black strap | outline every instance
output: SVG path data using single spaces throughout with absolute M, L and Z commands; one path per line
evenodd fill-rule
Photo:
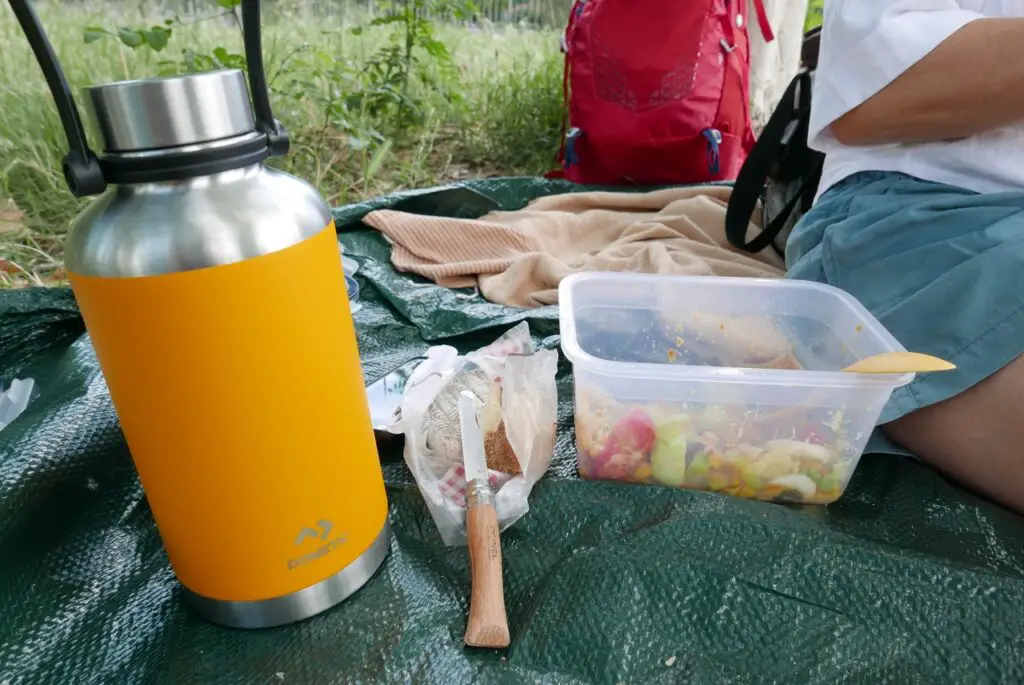
M 817 66 L 820 48 L 821 27 L 820 26 L 806 32 L 804 35 L 801 52 L 801 64 L 807 69 L 812 72 L 816 70 Z
M 739 249 L 758 252 L 773 243 L 799 205 L 804 212 L 810 208 L 821 176 L 824 155 L 807 147 L 811 97 L 811 75 L 817 66 L 821 34 L 821 28 L 817 27 L 805 33 L 801 53 L 802 71 L 792 80 L 740 171 L 735 182 L 726 217 L 726 233 L 730 244 Z M 781 212 L 771 219 L 755 239 L 746 244 L 746 234 L 749 223 L 758 202 L 763 197 L 768 179 L 780 182 L 801 182 L 800 188 L 786 203 Z
M 792 80 L 743 165 L 734 184 L 726 215 L 726 234 L 729 242 L 734 248 L 756 253 L 769 246 L 784 226 L 785 220 L 796 206 L 791 200 L 784 210 L 750 242 L 745 241 L 750 220 L 765 188 L 765 183 L 778 163 L 788 128 L 795 122 L 798 126 L 803 103 L 808 105 L 811 83 L 810 72 L 803 70 Z M 803 191 L 795 197 L 803 196 Z

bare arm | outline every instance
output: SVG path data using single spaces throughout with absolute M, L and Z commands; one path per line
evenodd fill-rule
M 832 123 L 831 130 L 838 141 L 846 145 L 870 145 L 927 142 L 961 138 L 1024 120 L 1024 62 L 1021 58 L 1021 49 L 1024 44 L 1024 18 L 984 18 L 967 24 L 876 94 Z

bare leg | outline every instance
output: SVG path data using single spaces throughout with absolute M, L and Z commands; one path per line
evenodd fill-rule
M 1006 367 L 962 394 L 908 415 L 882 427 L 889 437 L 920 457 L 924 461 L 975 491 L 1020 513 L 1024 513 L 1024 357 L 1020 357 Z

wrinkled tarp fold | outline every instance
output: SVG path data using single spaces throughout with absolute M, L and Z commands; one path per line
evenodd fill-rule
M 0 681 L 3 685 L 114 683 L 630 683 L 1007 683 L 1024 681 L 1024 527 L 1020 518 L 957 489 L 920 463 L 887 457 L 865 457 L 845 498 L 828 508 L 785 507 L 687 491 L 580 481 L 575 476 L 569 367 L 563 361 L 559 374 L 559 435 L 551 472 L 533 491 L 530 513 L 503 537 L 506 597 L 513 642 L 507 652 L 471 651 L 461 645 L 470 586 L 465 548 L 445 548 L 395 447 L 382 451 L 394 530 L 390 557 L 377 577 L 348 602 L 311 620 L 278 629 L 246 632 L 217 627 L 196 617 L 183 606 L 73 298 L 64 288 L 0 292 L 0 378 L 31 377 L 38 381 L 32 403 L 0 436 Z M 465 350 L 485 344 L 517 321 L 526 320 L 545 347 L 558 344 L 555 309 L 513 310 L 393 272 L 383 238 L 357 224 L 368 210 L 385 206 L 418 213 L 478 216 L 496 207 L 515 209 L 538 195 L 573 189 L 568 184 L 532 179 L 497 179 L 396 195 L 335 211 L 346 253 L 358 259 L 364 306 L 355 316 L 368 384 L 441 341 Z M 267 369 L 270 381 L 288 369 Z

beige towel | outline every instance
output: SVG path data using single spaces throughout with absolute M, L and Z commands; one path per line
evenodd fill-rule
M 783 276 L 784 261 L 770 248 L 754 256 L 729 248 L 725 235 L 724 220 L 731 187 L 704 186 L 660 190 L 646 193 L 591 192 L 540 197 L 520 211 L 494 211 L 478 219 L 457 219 L 408 214 L 389 210 L 372 211 L 362 221 L 382 232 L 393 244 L 392 261 L 398 271 L 417 273 L 445 287 L 479 287 L 483 297 L 492 302 L 521 307 L 533 307 L 557 303 L 557 286 L 565 276 L 582 271 L 607 271 L 777 278 Z M 748 226 L 748 239 L 760 231 L 759 225 Z

